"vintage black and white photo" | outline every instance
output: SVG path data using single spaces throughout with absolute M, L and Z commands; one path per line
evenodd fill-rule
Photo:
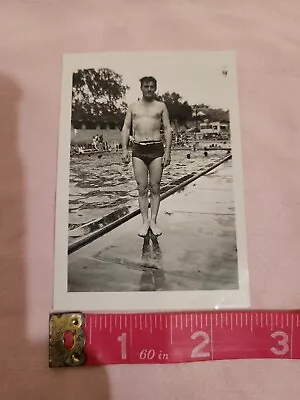
M 249 289 L 243 192 L 241 141 L 235 56 L 232 52 L 110 52 L 93 54 L 68 54 L 64 56 L 63 67 L 56 207 L 54 309 L 64 309 L 144 311 L 244 307 L 249 306 Z

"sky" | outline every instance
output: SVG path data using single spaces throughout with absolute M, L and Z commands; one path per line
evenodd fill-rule
M 221 52 L 183 52 L 171 53 L 166 52 L 144 53 L 125 52 L 123 53 L 102 53 L 85 56 L 84 60 L 78 60 L 80 65 L 77 64 L 78 68 L 109 68 L 122 75 L 124 80 L 124 84 L 131 86 L 126 95 L 125 102 L 130 103 L 137 100 L 141 95 L 139 79 L 144 76 L 152 75 L 157 79 L 158 83 L 157 93 L 163 93 L 167 91 L 179 93 L 183 99 L 188 101 L 190 105 L 203 103 L 213 107 L 226 109 L 230 108 L 230 103 L 236 95 L 236 81 L 234 60 L 231 53 Z M 227 77 L 222 73 L 225 68 L 228 72 Z

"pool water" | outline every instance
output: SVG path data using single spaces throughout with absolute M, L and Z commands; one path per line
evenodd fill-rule
M 69 230 L 74 229 L 84 224 L 105 216 L 111 213 L 121 207 L 137 208 L 138 204 L 137 199 L 137 187 L 133 173 L 132 164 L 124 165 L 121 159 L 121 152 L 117 153 L 104 153 L 99 159 L 98 154 L 73 156 L 70 161 L 69 196 Z M 194 152 L 187 149 L 185 150 L 172 150 L 172 156 L 171 165 L 164 170 L 161 185 L 164 186 L 186 175 L 196 172 L 200 169 L 224 156 L 226 152 L 221 150 L 209 151 L 207 157 L 204 156 L 204 152 L 200 150 Z M 187 154 L 190 154 L 190 158 L 187 158 Z

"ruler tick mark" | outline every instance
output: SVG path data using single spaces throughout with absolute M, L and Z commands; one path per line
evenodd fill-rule
M 293 356 L 293 341 L 294 325 L 294 316 L 295 315 L 291 314 L 291 343 L 290 350 L 291 354 L 290 357 L 292 360 Z M 287 317 L 288 319 L 288 314 Z
M 130 322 L 129 320 L 130 324 L 130 345 L 132 348 L 132 315 L 130 315 Z
M 182 318 L 182 314 L 180 315 L 181 319 L 181 329 L 182 331 L 183 323 Z
M 190 314 L 190 319 L 191 333 L 193 330 L 193 314 Z
M 268 325 L 268 321 L 269 323 L 268 318 L 268 313 L 266 313 L 265 316 L 265 323 L 267 327 Z
M 168 315 L 166 315 L 165 318 L 165 327 L 167 330 L 168 326 Z
M 235 317 L 235 325 L 237 328 L 238 324 L 238 315 L 236 312 Z
M 105 328 L 107 328 L 107 316 L 105 314 Z
M 135 314 L 135 328 L 137 328 L 137 316 Z
M 150 331 L 152 334 L 153 325 L 152 318 L 152 314 L 150 314 Z
M 145 328 L 147 328 L 147 315 L 145 313 Z
M 210 317 L 211 331 L 211 336 L 210 340 L 211 346 L 211 357 L 212 361 L 214 359 L 214 355 L 213 340 L 213 328 L 212 313 Z
M 157 317 L 155 313 L 154 318 L 155 328 L 157 328 Z
M 92 324 L 91 321 L 92 323 L 92 319 L 91 317 L 89 328 L 89 344 L 92 344 Z
M 185 319 L 186 327 L 188 327 L 188 317 L 186 313 L 185 315 Z
M 198 314 L 195 314 L 195 319 L 196 327 L 198 327 Z
M 273 330 L 274 324 L 273 317 L 273 313 L 271 313 L 271 330 Z
M 119 326 L 121 330 L 122 328 L 122 323 L 121 314 L 119 317 Z
M 114 321 L 115 329 L 117 326 L 117 315 L 115 315 Z
M 299 327 L 299 317 L 298 313 L 296 319 L 297 327 Z
M 206 312 L 205 317 L 205 324 L 207 328 L 208 325 L 208 316 Z
M 281 327 L 283 330 L 283 314 L 281 314 Z
M 263 325 L 263 315 L 261 312 L 260 317 L 260 326 L 262 329 Z
M 255 317 L 256 321 L 255 322 L 257 327 L 259 324 L 258 319 L 258 315 L 256 312 Z
M 201 313 L 200 315 L 200 327 L 202 328 L 203 324 L 203 320 L 202 322 L 203 317 Z
M 173 342 L 173 319 L 171 314 L 170 319 L 170 339 L 172 345 Z
M 221 313 L 221 328 L 223 328 L 223 313 Z
M 175 318 L 176 329 L 178 326 L 178 317 L 176 313 Z
M 142 315 L 140 315 L 139 322 L 140 331 L 142 328 Z
M 286 325 L 288 328 L 289 324 L 289 316 L 287 313 L 286 318 Z
M 250 328 L 252 332 L 253 330 L 253 316 L 254 315 L 250 314 L 250 324 L 251 328 Z
M 233 316 L 234 315 L 230 314 L 230 329 L 233 330 Z
M 216 326 L 218 326 L 218 314 L 216 314 L 215 323 Z
M 97 317 L 95 314 L 94 321 L 94 327 L 97 328 Z
M 127 328 L 127 315 L 125 315 L 125 328 Z
M 245 325 L 248 326 L 248 313 L 245 313 Z
M 112 316 L 110 316 L 110 333 L 112 333 Z
M 275 322 L 277 328 L 278 325 L 278 314 L 276 314 L 275 317 Z
M 242 329 L 243 325 L 243 315 L 244 314 L 240 313 L 240 326 Z
M 225 316 L 225 323 L 227 327 L 228 325 L 228 314 L 226 311 Z
M 162 316 L 160 313 L 160 330 L 162 330 Z
M 102 330 L 102 316 L 99 317 L 100 321 L 100 330 Z

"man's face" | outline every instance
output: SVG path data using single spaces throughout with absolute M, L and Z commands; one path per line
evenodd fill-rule
M 147 82 L 144 82 L 141 88 L 143 95 L 146 98 L 153 98 L 154 95 L 156 90 L 155 83 L 151 81 Z

